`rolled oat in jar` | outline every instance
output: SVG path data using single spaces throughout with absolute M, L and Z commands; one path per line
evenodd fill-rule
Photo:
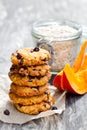
M 78 50 L 78 45 L 80 44 L 80 40 L 82 32 L 81 26 L 78 24 L 74 22 L 63 20 L 54 21 L 56 20 L 51 20 L 49 21 L 40 21 L 33 24 L 32 30 L 32 34 L 34 41 L 36 45 L 34 46 L 37 46 L 41 48 L 43 48 L 49 51 L 51 55 L 52 58 L 51 59 L 49 62 L 50 66 L 51 65 L 53 75 L 55 73 L 57 73 L 63 69 L 66 63 L 69 63 L 71 65 L 73 64 L 77 54 Z

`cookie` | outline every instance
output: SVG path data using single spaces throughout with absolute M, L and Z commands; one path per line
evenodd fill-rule
M 54 98 L 50 96 L 48 101 L 39 103 L 40 104 L 30 105 L 32 106 L 27 105 L 27 106 L 19 104 L 14 104 L 17 109 L 18 110 L 23 113 L 28 114 L 33 114 L 31 115 L 38 114 L 41 112 L 46 111 L 50 109 L 51 109 L 52 105 L 53 107 L 54 102 Z
M 45 76 L 46 74 L 51 68 L 49 65 L 45 64 L 44 65 L 32 66 L 29 67 L 28 65 L 28 67 L 24 66 L 18 66 L 13 64 L 10 69 L 10 72 L 14 74 L 19 73 L 21 77 L 22 76 L 29 76 L 27 75 L 34 76 Z
M 51 73 L 49 72 L 44 76 L 43 77 L 39 76 L 38 77 L 26 76 L 25 77 L 21 76 L 19 75 L 21 74 L 13 74 L 10 72 L 9 71 L 9 76 L 12 81 L 16 84 L 19 85 L 23 85 L 32 87 L 37 86 L 42 86 L 46 84 L 49 80 L 51 77 Z
M 43 86 L 39 87 L 40 86 L 34 87 L 20 86 L 13 83 L 12 83 L 10 87 L 10 91 L 14 93 L 19 96 L 29 96 L 29 97 L 43 94 L 44 92 L 48 90 L 49 86 L 49 84 L 47 84 Z
M 27 97 L 22 97 L 15 94 L 11 92 L 9 92 L 9 96 L 10 98 L 13 102 L 15 104 L 30 105 L 37 104 L 42 102 L 43 101 L 47 101 L 49 97 L 49 93 L 50 95 L 49 91 L 47 91 L 43 94 L 38 96 L 37 94 L 37 96 Z
M 11 57 L 11 62 L 14 64 L 18 65 L 27 66 L 38 65 L 45 64 L 45 62 L 49 60 L 51 57 L 49 52 L 44 49 L 39 48 L 35 47 L 37 48 L 23 48 L 13 53 Z

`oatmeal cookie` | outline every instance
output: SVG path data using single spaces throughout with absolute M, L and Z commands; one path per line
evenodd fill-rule
M 46 62 L 47 61 L 51 58 L 50 53 L 47 51 L 43 49 L 39 48 L 35 47 L 37 48 L 23 48 L 13 53 L 11 57 L 11 60 L 13 64 L 25 66 L 24 65 L 26 66 L 37 65 L 45 64 Z
M 53 107 L 54 102 L 54 98 L 50 96 L 48 101 L 44 101 L 38 104 L 30 105 L 31 106 L 27 105 L 27 106 L 19 104 L 14 104 L 17 109 L 21 112 L 23 113 L 35 115 L 33 114 L 39 114 L 41 112 L 46 111 L 50 109 L 51 109 L 52 105 Z
M 30 105 L 37 104 L 37 103 L 41 103 L 42 101 L 46 101 L 50 98 L 49 97 L 50 92 L 48 91 L 47 90 L 44 94 L 30 97 L 22 97 L 15 94 L 11 92 L 9 92 L 9 96 L 10 98 L 13 102 L 15 104 Z
M 22 76 L 29 76 L 27 75 L 34 76 L 45 76 L 48 71 L 50 71 L 51 67 L 48 65 L 47 64 L 35 66 L 29 66 L 31 67 L 27 66 L 29 67 L 25 66 L 18 66 L 13 64 L 10 69 L 10 72 L 14 74 L 19 73 L 21 77 Z
M 43 94 L 44 92 L 45 94 L 45 90 L 46 92 L 49 88 L 49 84 L 43 85 L 45 86 L 39 86 L 41 87 L 38 86 L 34 87 L 20 86 L 13 83 L 12 83 L 10 87 L 10 91 L 14 93 L 19 96 L 29 96 L 29 97 Z
M 19 85 L 23 85 L 32 87 L 37 86 L 42 86 L 46 84 L 49 80 L 51 77 L 51 73 L 49 72 L 44 76 L 43 77 L 39 76 L 37 77 L 27 76 L 23 77 L 25 76 L 21 76 L 18 74 L 13 74 L 10 72 L 9 71 L 9 76 L 12 81 L 16 84 Z

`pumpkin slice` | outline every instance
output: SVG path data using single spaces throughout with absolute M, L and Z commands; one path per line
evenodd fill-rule
M 81 64 L 79 71 L 77 72 L 87 69 L 87 54 L 84 55 L 82 66 Z
M 76 75 L 76 72 L 75 74 L 72 68 L 71 68 L 69 64 L 66 64 L 65 68 L 64 66 L 63 75 L 63 85 L 65 90 L 71 93 L 78 94 L 83 94 L 87 92 L 87 83 L 84 79 L 82 75 L 82 77 L 78 75 Z
M 82 76 L 84 72 L 78 73 L 79 72 L 86 69 L 87 67 L 87 54 L 85 54 L 86 44 L 87 46 L 87 41 L 86 41 L 82 44 L 81 49 L 75 61 L 73 67 L 72 65 L 73 73 L 76 73 L 76 75 L 83 78 Z M 53 81 L 54 87 L 55 85 L 58 89 L 63 90 L 65 90 L 68 89 L 66 90 L 71 92 L 76 93 L 72 88 L 71 86 L 70 88 L 68 84 L 67 88 L 64 84 L 64 80 L 66 77 L 64 70 L 61 71 L 61 72 L 56 75 Z
M 80 68 L 83 62 L 85 51 L 87 45 L 87 41 L 85 41 L 82 45 L 79 53 L 72 67 L 75 73 L 78 71 L 79 71 Z

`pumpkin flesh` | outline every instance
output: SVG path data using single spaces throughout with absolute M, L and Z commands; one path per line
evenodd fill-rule
M 75 74 L 69 64 L 67 64 L 64 69 L 63 74 L 63 85 L 65 90 L 72 93 L 83 94 L 87 92 L 87 84 L 83 77 L 82 75 L 82 77 L 78 75 Z

